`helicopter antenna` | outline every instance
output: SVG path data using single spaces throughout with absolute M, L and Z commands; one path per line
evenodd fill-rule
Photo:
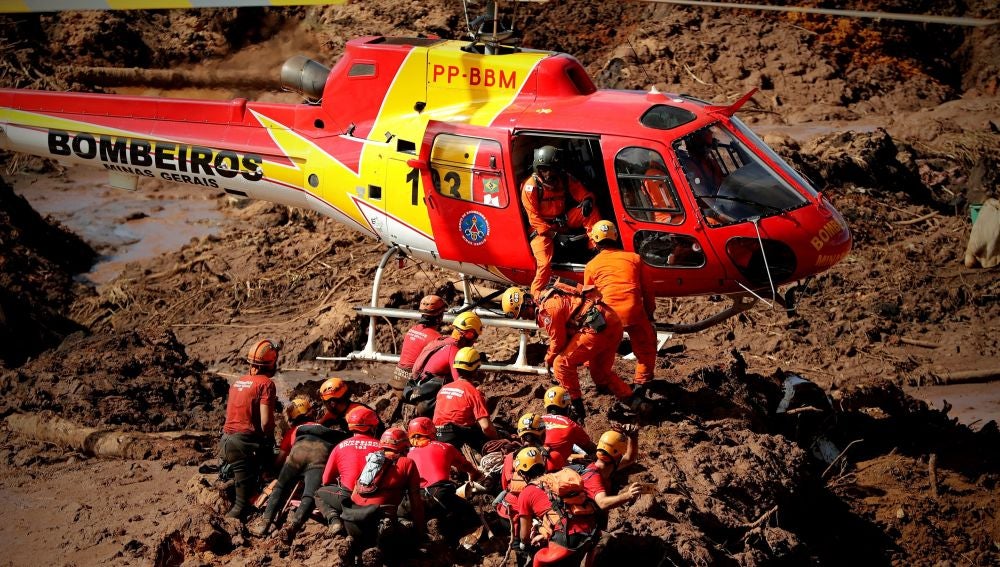
M 645 63 L 640 59 L 638 54 L 632 43 L 630 38 L 626 35 L 626 40 L 629 46 L 632 51 L 635 58 L 652 89 L 655 89 L 655 84 L 647 71 Z

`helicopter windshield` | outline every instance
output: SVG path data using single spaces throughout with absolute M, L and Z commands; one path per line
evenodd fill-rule
M 778 214 L 805 205 L 807 200 L 734 135 L 717 123 L 696 131 L 675 142 L 673 147 L 688 183 L 709 226 L 727 225 Z M 733 120 L 744 134 L 749 131 L 745 126 Z M 774 153 L 768 153 L 778 163 L 784 164 Z M 767 148 L 761 142 L 758 147 Z

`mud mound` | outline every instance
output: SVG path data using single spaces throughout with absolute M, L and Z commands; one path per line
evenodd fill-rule
M 125 429 L 143 431 L 165 431 L 187 429 L 215 431 L 224 420 L 225 400 L 228 388 L 225 380 L 207 372 L 200 362 L 189 358 L 184 348 L 171 333 L 151 334 L 134 331 L 88 336 L 79 333 L 68 338 L 57 348 L 15 370 L 4 371 L 0 376 L 0 391 L 3 397 L 0 413 L 51 411 L 85 425 L 117 425 Z
M 95 252 L 77 236 L 41 218 L 24 199 L 14 194 L 10 187 L 0 179 L 0 238 L 4 251 L 0 258 L 0 365 L 17 366 L 40 352 L 57 344 L 67 335 L 80 329 L 79 324 L 65 316 L 66 309 L 75 297 L 87 296 L 87 290 L 72 279 L 73 274 L 88 270 L 96 257 Z

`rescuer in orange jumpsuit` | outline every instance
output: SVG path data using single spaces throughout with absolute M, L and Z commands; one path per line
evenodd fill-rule
M 552 146 L 543 146 L 534 150 L 533 175 L 523 182 L 521 193 L 521 200 L 531 228 L 530 244 L 536 263 L 536 273 L 531 286 L 533 297 L 539 297 L 543 288 L 551 279 L 552 271 L 551 266 L 554 250 L 554 235 L 570 228 L 584 228 L 589 232 L 591 228 L 600 218 L 594 206 L 594 195 L 577 180 L 558 165 L 558 149 Z M 579 205 L 570 205 L 571 200 Z
M 546 367 L 553 367 L 555 379 L 569 392 L 574 410 L 581 420 L 586 415 L 579 382 L 578 367 L 588 362 L 592 379 L 599 390 L 608 389 L 625 404 L 631 406 L 635 399 L 632 390 L 613 370 L 615 355 L 623 335 L 622 322 L 614 311 L 594 296 L 599 294 L 594 290 L 581 293 L 564 293 L 554 287 L 547 289 L 537 305 L 532 297 L 519 288 L 512 287 L 503 292 L 502 309 L 509 317 L 530 319 L 534 315 L 540 327 L 545 329 L 549 337 L 549 345 L 545 360 Z
M 616 227 L 609 221 L 602 220 L 594 225 L 589 235 L 599 252 L 586 266 L 584 273 L 584 285 L 595 285 L 601 294 L 603 302 L 614 310 L 621 320 L 625 330 L 629 335 L 636 360 L 634 385 L 644 386 L 652 380 L 655 366 L 657 337 L 652 322 L 655 310 L 655 297 L 647 268 L 638 255 L 621 249 Z

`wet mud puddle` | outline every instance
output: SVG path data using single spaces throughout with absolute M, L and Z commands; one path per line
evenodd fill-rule
M 119 275 L 128 263 L 147 259 L 178 250 L 192 239 L 201 238 L 218 232 L 227 219 L 218 209 L 217 195 L 201 189 L 159 181 L 141 181 L 137 191 L 128 191 L 107 186 L 107 173 L 91 168 L 71 165 L 63 175 L 58 177 L 49 174 L 21 174 L 12 179 L 15 192 L 24 197 L 40 214 L 50 216 L 88 242 L 100 255 L 97 263 L 82 278 L 96 285 L 106 284 Z
M 928 403 L 934 409 L 944 409 L 946 404 L 950 404 L 949 416 L 957 418 L 959 422 L 969 426 L 975 430 L 980 428 L 992 419 L 1000 423 L 1000 382 L 975 384 L 957 384 L 926 386 L 907 390 L 909 394 Z

